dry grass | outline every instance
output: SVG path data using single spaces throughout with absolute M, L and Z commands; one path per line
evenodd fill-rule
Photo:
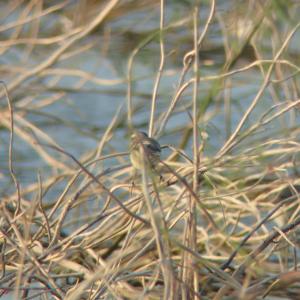
M 0 65 L 2 71 L 0 121 L 3 146 L 0 176 L 12 177 L 9 186 L 1 192 L 0 236 L 1 264 L 0 293 L 20 299 L 154 299 L 298 299 L 300 292 L 300 273 L 298 269 L 300 209 L 299 200 L 300 181 L 299 174 L 299 50 L 293 46 L 299 37 L 300 23 L 296 23 L 299 6 L 296 2 L 267 1 L 229 2 L 225 8 L 214 1 L 195 1 L 194 5 L 182 4 L 182 11 L 171 18 L 169 14 L 177 4 L 164 1 L 89 1 L 59 2 L 33 1 L 10 1 L 1 12 L 4 23 L 0 26 L 2 55 L 18 49 L 23 57 L 14 65 L 10 59 Z M 126 114 L 123 107 L 117 108 L 114 116 L 101 132 L 95 148 L 78 155 L 61 146 L 30 114 L 34 111 L 40 119 L 46 117 L 45 109 L 65 100 L 66 95 L 83 92 L 86 84 L 99 87 L 98 94 L 104 93 L 103 86 L 126 97 L 126 91 L 117 89 L 127 84 Z M 147 127 L 149 134 L 160 140 L 171 135 L 178 136 L 178 143 L 162 147 L 169 156 L 161 162 L 162 181 L 146 169 L 140 172 L 133 186 L 128 153 L 113 146 L 113 141 L 138 127 Z M 128 57 L 125 77 L 103 78 L 77 67 L 68 66 L 68 58 L 87 55 L 97 45 L 97 34 L 102 38 L 101 57 L 108 57 L 116 39 L 134 36 L 135 40 L 128 39 L 129 54 L 125 46 L 121 51 Z M 147 47 L 155 49 L 151 58 L 156 69 L 151 76 L 153 91 L 139 96 L 134 84 L 142 79 L 135 69 L 138 59 Z M 43 174 L 34 169 L 37 178 L 25 184 L 19 175 L 17 153 L 24 145 L 41 160 Z M 156 20 L 156 29 L 132 32 L 121 25 L 123 32 L 112 31 L 118 21 L 131 20 L 145 24 L 148 15 Z M 57 117 L 58 127 L 73 126 L 79 135 L 95 136 L 93 130 L 86 130 Z M 172 59 L 182 62 L 182 68 L 169 66 Z M 71 86 L 61 87 L 61 81 L 73 78 Z M 213 45 L 215 34 L 222 42 L 219 48 Z M 171 85 L 164 79 L 179 74 Z M 144 112 L 142 123 L 138 122 L 143 106 Z M 170 91 L 167 97 L 163 93 L 164 88 Z M 180 121 L 183 114 L 186 122 Z

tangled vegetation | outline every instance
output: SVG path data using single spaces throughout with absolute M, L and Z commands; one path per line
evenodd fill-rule
M 300 204 L 299 149 L 299 69 L 300 7 L 298 1 L 288 0 L 247 1 L 81 0 L 75 1 L 17 0 L 1 2 L 0 49 L 1 53 L 0 160 L 0 239 L 1 261 L 0 295 L 6 299 L 172 299 L 299 299 L 300 292 L 299 251 Z M 134 176 L 128 153 L 130 135 L 133 129 L 145 131 L 161 143 L 162 154 L 157 171 L 141 168 Z

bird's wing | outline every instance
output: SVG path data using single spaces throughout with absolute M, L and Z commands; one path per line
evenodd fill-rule
M 150 138 L 148 138 L 148 139 L 144 141 L 144 145 L 151 150 L 155 152 L 161 152 L 161 148 L 159 143 L 154 139 Z

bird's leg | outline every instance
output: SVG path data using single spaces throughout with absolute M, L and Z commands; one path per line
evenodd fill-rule
M 134 181 L 131 181 L 130 194 L 130 196 L 132 196 L 134 187 L 135 185 Z
M 159 179 L 159 183 L 161 183 L 165 182 L 165 181 L 164 177 L 160 174 Z
M 133 171 L 131 177 L 131 181 L 130 194 L 132 197 L 133 190 L 135 186 L 135 182 L 134 182 L 136 175 L 136 169 L 133 169 Z
M 154 166 L 152 167 L 155 174 L 156 173 L 159 177 L 159 184 L 164 183 L 165 181 L 165 179 L 161 173 L 161 168 L 158 166 Z

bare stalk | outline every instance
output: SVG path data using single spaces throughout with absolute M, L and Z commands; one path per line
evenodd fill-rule
M 15 174 L 13 164 L 13 154 L 14 134 L 14 115 L 13 106 L 10 98 L 8 92 L 5 82 L 1 81 L 0 82 L 3 85 L 7 101 L 10 114 L 10 132 L 9 153 L 9 166 L 10 174 L 13 180 L 17 193 L 16 209 L 15 214 L 16 215 L 20 212 L 21 202 L 21 196 L 20 185 L 18 180 Z
M 154 119 L 155 115 L 157 98 L 159 85 L 161 79 L 165 61 L 164 39 L 163 32 L 164 34 L 164 11 L 165 1 L 161 0 L 160 5 L 160 63 L 155 82 L 152 95 L 151 110 L 150 114 L 149 127 L 149 136 L 153 136 L 154 123 Z

